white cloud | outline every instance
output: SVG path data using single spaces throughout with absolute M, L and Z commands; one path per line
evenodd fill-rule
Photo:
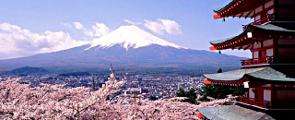
M 105 24 L 101 23 L 96 23 L 96 24 L 92 26 L 93 34 L 94 32 L 93 36 L 98 37 L 100 37 L 110 32 L 110 30 Z
M 141 25 L 142 23 L 129 20 L 130 19 L 125 19 L 124 22 L 131 25 Z
M 164 19 L 158 19 L 155 21 L 147 20 L 143 20 L 145 21 L 144 26 L 148 29 L 155 33 L 160 34 L 166 34 L 177 35 L 182 34 L 181 26 L 175 21 L 174 20 Z
M 59 24 L 68 28 L 71 28 L 72 30 L 73 27 L 71 23 L 63 22 L 62 22 Z
M 83 25 L 79 22 L 73 22 L 74 26 L 77 30 L 81 30 L 85 29 Z
M 79 22 L 73 22 L 74 28 L 82 32 L 87 36 L 92 37 L 100 37 L 108 33 L 109 33 L 110 30 L 105 24 L 101 23 L 94 23 L 96 24 L 92 26 L 91 29 L 86 29 L 88 28 L 84 27 L 84 25 Z
M 163 25 L 157 21 L 153 21 L 145 20 L 144 26 L 148 29 L 155 33 L 160 34 L 164 34 L 165 33 L 165 29 Z
M 68 33 L 61 31 L 47 31 L 40 33 L 35 33 L 30 31 L 30 30 L 19 27 L 19 26 L 7 23 L 0 23 L 0 59 L 8 58 L 21 57 L 41 53 L 57 51 L 67 49 L 76 46 L 84 44 L 85 42 L 74 40 L 71 37 Z

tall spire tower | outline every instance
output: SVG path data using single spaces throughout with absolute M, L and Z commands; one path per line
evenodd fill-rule
M 112 79 L 112 80 L 116 80 L 116 76 L 113 69 L 113 65 L 111 63 L 110 65 L 110 69 L 109 67 L 110 73 L 109 80 Z

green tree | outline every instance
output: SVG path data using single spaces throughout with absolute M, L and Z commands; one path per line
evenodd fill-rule
M 186 97 L 186 93 L 184 89 L 182 88 L 181 88 L 177 91 L 176 96 L 179 97 Z
M 185 97 L 189 99 L 187 99 L 183 102 L 187 102 L 195 104 L 196 102 L 196 94 L 195 89 L 191 89 L 188 91 L 186 91 L 182 88 L 181 88 L 177 91 L 176 96 L 179 97 Z
M 209 84 L 211 85 L 207 85 L 202 88 L 203 91 L 200 93 L 205 97 L 209 96 L 217 99 L 221 99 L 226 98 L 227 95 L 231 94 L 237 96 L 243 95 L 245 92 L 245 88 L 244 90 L 243 86 L 231 86 L 225 85 Z
M 159 99 L 159 98 L 155 96 L 151 96 L 150 95 L 149 100 L 154 101 Z

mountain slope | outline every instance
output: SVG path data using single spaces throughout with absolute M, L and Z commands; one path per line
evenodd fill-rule
M 33 56 L 21 58 L 5 60 L 0 61 L 0 70 L 2 71 L 27 66 L 40 67 L 52 69 L 70 70 L 73 69 L 105 69 L 109 67 L 109 64 L 117 65 L 135 69 L 156 68 L 193 69 L 217 69 L 218 67 L 229 68 L 235 68 L 239 67 L 239 61 L 241 58 L 233 56 L 223 55 L 211 52 L 188 49 L 179 46 L 154 36 L 135 26 L 123 26 L 103 37 L 97 40 L 92 43 L 62 51 L 51 53 L 41 54 Z
M 6 72 L 6 74 L 16 74 L 20 75 L 31 74 L 45 74 L 49 72 L 47 70 L 42 68 L 34 67 L 24 66 L 26 67 L 23 67 L 11 70 L 11 71 Z

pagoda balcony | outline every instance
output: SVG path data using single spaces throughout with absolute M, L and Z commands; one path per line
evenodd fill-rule
M 248 66 L 250 66 L 262 64 L 272 64 L 273 62 L 273 57 L 267 57 L 263 58 L 256 58 L 244 60 L 241 60 L 241 65 L 245 67 Z
M 239 97 L 239 103 L 244 104 L 242 103 L 254 106 L 257 106 L 263 108 L 271 108 L 271 102 L 269 101 L 264 101 L 260 99 L 256 99 L 244 97 L 242 96 L 243 97 Z

